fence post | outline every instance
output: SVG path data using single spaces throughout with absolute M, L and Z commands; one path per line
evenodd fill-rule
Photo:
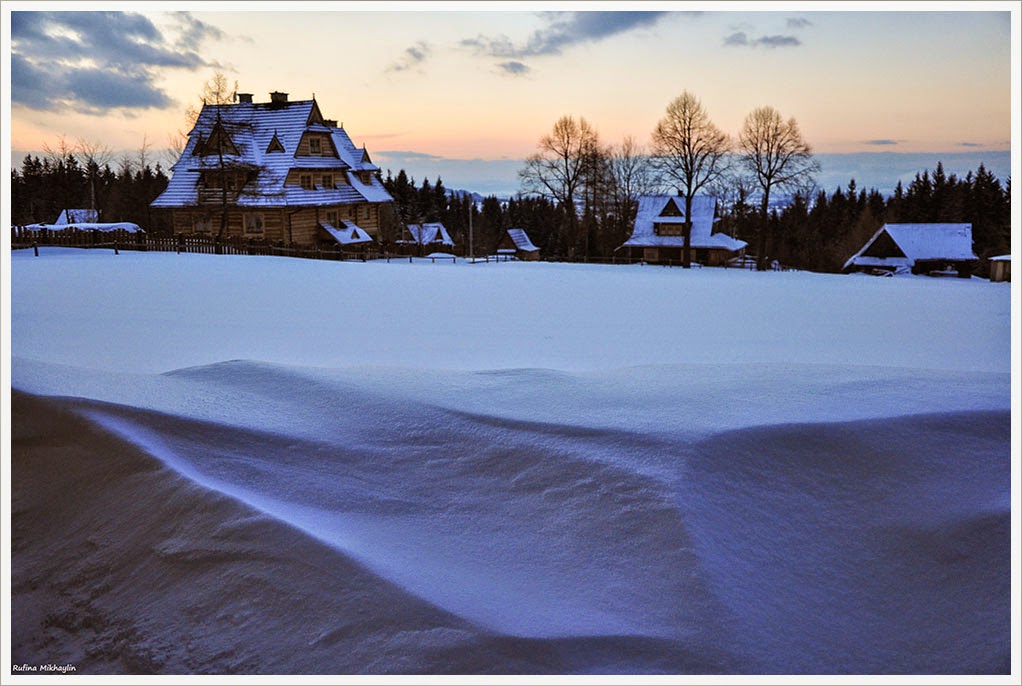
M 119 254 L 118 249 L 118 242 L 115 238 L 113 245 L 114 250 L 114 254 L 117 255 Z
M 39 256 L 38 243 L 35 241 L 33 241 L 32 245 L 34 253 L 34 256 L 37 257 Z

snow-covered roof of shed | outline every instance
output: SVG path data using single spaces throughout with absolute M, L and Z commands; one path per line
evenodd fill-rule
M 624 243 L 622 247 L 684 247 L 684 236 L 658 235 L 655 230 L 655 224 L 683 224 L 685 220 L 685 199 L 679 196 L 663 195 L 647 195 L 639 197 L 635 222 L 631 237 Z M 738 251 L 748 244 L 722 233 L 713 234 L 713 226 L 715 219 L 716 201 L 712 196 L 698 195 L 692 199 L 692 224 L 690 238 L 691 248 L 712 248 Z
M 870 238 L 858 252 L 846 261 L 844 268 L 854 265 L 865 266 L 882 266 L 897 263 L 911 265 L 918 261 L 938 260 L 959 261 L 979 260 L 972 250 L 972 226 L 967 223 L 915 223 L 911 224 L 885 224 Z M 905 258 L 888 257 L 882 258 L 864 255 L 878 238 L 884 234 L 888 235 L 904 254 Z
M 55 222 L 56 225 L 72 224 L 85 222 L 88 223 L 97 223 L 99 219 L 99 215 L 98 210 L 92 209 L 63 209 Z
M 442 223 L 426 223 L 422 224 L 410 224 L 406 226 L 412 238 L 411 241 L 405 240 L 399 240 L 398 243 L 412 243 L 420 245 L 425 245 L 437 242 L 447 245 L 453 246 L 454 242 L 445 228 Z
M 515 244 L 516 248 L 521 251 L 532 252 L 537 251 L 540 249 L 532 243 L 524 229 L 508 229 L 507 232 L 510 237 Z
M 145 232 L 140 226 L 131 222 L 114 222 L 108 223 L 86 222 L 76 222 L 69 224 L 30 224 L 25 226 L 26 229 L 34 231 L 45 229 L 55 232 L 71 230 L 109 232 L 121 230 L 130 233 Z
M 219 169 L 219 155 L 202 155 L 197 153 L 219 122 L 237 149 L 237 154 L 224 154 L 224 164 L 236 168 L 258 169 L 257 177 L 246 184 L 237 203 L 242 206 L 297 205 L 315 205 L 329 203 L 388 202 L 392 199 L 374 173 L 380 168 L 370 162 L 364 149 L 356 148 L 343 128 L 328 125 L 316 120 L 313 113 L 319 109 L 314 100 L 280 103 L 255 103 L 245 102 L 219 106 L 205 105 L 201 111 L 180 159 L 171 167 L 172 175 L 166 190 L 152 203 L 152 207 L 178 207 L 198 204 L 198 184 L 201 171 Z M 346 173 L 350 186 L 331 198 L 313 197 L 306 191 L 284 187 L 291 169 L 334 170 L 337 174 Z M 307 131 L 327 133 L 339 156 L 319 155 L 295 156 L 302 138 Z M 374 172 L 368 184 L 357 179 L 358 172 Z M 276 139 L 283 151 L 270 143 Z
M 987 258 L 991 261 L 1005 262 L 1003 261 L 1011 262 L 1011 254 L 1003 255 Z

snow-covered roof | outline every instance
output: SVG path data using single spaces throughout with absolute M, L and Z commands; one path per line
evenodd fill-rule
M 350 220 L 343 219 L 339 221 L 342 226 L 336 226 L 323 222 L 319 225 L 326 231 L 341 245 L 348 245 L 372 242 L 372 237 L 363 229 Z
M 95 222 L 77 222 L 69 224 L 47 224 L 43 223 L 26 225 L 24 228 L 31 231 L 37 231 L 45 229 L 54 232 L 70 230 L 110 232 L 120 230 L 131 233 L 145 232 L 140 226 L 134 223 L 128 222 L 97 223 Z
M 1002 255 L 989 258 L 989 261 L 1007 262 L 1011 262 L 1011 254 Z
M 93 209 L 63 209 L 54 224 L 59 225 L 81 223 L 97 223 L 99 220 L 99 214 L 97 210 Z
M 917 261 L 943 260 L 952 261 L 963 261 L 978 260 L 972 249 L 972 234 L 971 223 L 917 223 L 915 224 L 885 224 L 872 236 L 858 252 L 846 261 L 844 268 L 852 266 L 879 267 L 911 266 Z M 903 255 L 890 254 L 870 255 L 871 249 L 876 242 L 886 235 Z M 880 244 L 875 252 L 889 252 Z
M 540 249 L 533 244 L 524 229 L 508 229 L 507 233 L 516 246 L 517 250 L 528 252 L 538 251 Z
M 411 224 L 407 225 L 407 230 L 411 236 L 411 240 L 404 239 L 395 242 L 399 243 L 426 245 L 439 242 L 445 245 L 453 246 L 454 243 L 447 230 L 442 223 L 426 223 L 422 224 Z
M 632 234 L 622 247 L 684 247 L 684 237 L 680 235 L 657 235 L 655 224 L 685 224 L 685 201 L 683 197 L 666 195 L 647 195 L 639 197 L 636 217 Z M 689 244 L 693 248 L 709 248 L 739 251 L 748 244 L 722 233 L 714 234 L 713 227 L 715 216 L 716 202 L 714 198 L 704 195 L 696 195 L 692 202 L 692 224 Z
M 207 139 L 222 125 L 238 153 L 223 155 L 226 168 L 248 170 L 251 176 L 233 204 L 243 207 L 288 206 L 319 206 L 331 204 L 356 204 L 366 202 L 388 202 L 392 200 L 376 173 L 380 168 L 372 163 L 364 148 L 357 148 L 343 128 L 324 123 L 315 100 L 278 103 L 258 103 L 244 102 L 218 106 L 206 104 L 201 111 L 180 159 L 171 168 L 173 173 L 166 190 L 152 203 L 153 207 L 181 207 L 198 205 L 200 172 L 219 170 L 218 154 L 200 154 Z M 310 170 L 318 184 L 324 172 L 333 171 L 337 188 L 306 190 L 295 184 L 284 185 L 291 170 Z M 335 158 L 324 140 L 324 155 L 297 155 L 300 143 L 307 132 L 327 134 L 337 154 Z M 362 172 L 367 172 L 365 180 L 358 178 Z

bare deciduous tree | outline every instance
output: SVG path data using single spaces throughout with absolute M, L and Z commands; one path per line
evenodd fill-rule
M 731 142 L 729 137 L 714 125 L 700 101 L 691 92 L 685 91 L 668 105 L 665 115 L 657 124 L 652 135 L 653 162 L 662 179 L 675 185 L 685 200 L 685 210 L 683 266 L 689 268 L 691 261 L 692 198 L 726 171 Z
M 555 200 L 565 209 L 568 223 L 565 241 L 569 257 L 573 257 L 578 237 L 578 224 L 577 201 L 584 186 L 588 165 L 592 163 L 592 153 L 599 145 L 597 133 L 584 118 L 575 119 L 571 116 L 563 116 L 556 122 L 551 132 L 540 139 L 538 152 L 528 157 L 524 168 L 518 172 L 524 193 L 536 193 Z
M 96 210 L 100 209 L 97 202 L 97 184 L 102 167 L 108 164 L 112 158 L 112 153 L 109 148 L 100 143 L 79 138 L 76 147 L 85 165 L 86 176 L 88 180 L 91 209 Z
M 813 159 L 811 147 L 803 138 L 795 118 L 784 120 L 774 107 L 764 106 L 756 109 L 746 117 L 739 138 L 739 147 L 742 164 L 755 179 L 762 192 L 760 207 L 761 219 L 757 251 L 757 269 L 764 270 L 767 264 L 767 244 L 769 200 L 772 189 L 801 189 L 812 183 L 812 175 L 820 169 L 819 163 Z
M 639 196 L 655 192 L 657 183 L 650 166 L 648 157 L 642 146 L 631 136 L 626 136 L 620 145 L 610 148 L 609 166 L 612 183 L 614 225 L 616 234 L 615 239 L 626 240 L 629 227 L 636 214 Z

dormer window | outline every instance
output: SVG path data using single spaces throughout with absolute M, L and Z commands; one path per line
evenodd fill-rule
M 269 144 L 267 148 L 267 153 L 276 152 L 284 152 L 285 150 L 276 133 L 275 133 Z
M 299 177 L 301 189 L 310 190 L 313 188 L 313 178 L 311 174 L 301 174 Z
M 333 189 L 334 187 L 333 174 L 324 174 L 321 179 L 322 185 L 324 189 Z
M 309 147 L 310 155 L 318 156 L 322 156 L 322 140 L 317 137 L 313 137 L 309 139 Z

